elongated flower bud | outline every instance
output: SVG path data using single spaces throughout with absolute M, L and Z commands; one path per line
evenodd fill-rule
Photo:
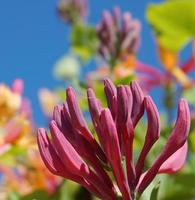
M 157 141 L 160 135 L 160 118 L 156 107 L 154 103 L 151 98 L 152 97 L 146 96 L 144 99 L 144 106 L 147 114 L 148 122 L 148 126 L 146 135 L 144 145 L 141 152 L 136 165 L 136 182 L 137 184 L 144 168 L 144 163 L 147 155 L 150 150 L 155 142 Z
M 140 119 L 142 116 L 144 112 L 144 105 L 143 100 L 144 102 L 144 96 L 143 92 L 137 82 L 133 81 L 132 81 L 130 85 L 132 94 L 133 96 L 133 106 L 131 116 L 134 127 L 135 127 L 137 123 Z
M 190 123 L 190 114 L 187 102 L 183 99 L 181 100 L 180 101 L 178 107 L 178 114 L 174 129 L 169 138 L 163 150 L 157 159 L 152 166 L 145 175 L 143 179 L 138 188 L 138 193 L 141 194 L 150 183 L 156 175 L 162 164 L 173 154 L 180 148 L 183 146 L 187 139 L 188 133 L 189 133 Z
M 117 92 L 116 88 L 112 82 L 108 79 L 105 79 L 104 82 L 104 89 L 106 96 L 108 107 L 110 110 L 112 114 L 113 119 L 115 119 L 116 115 L 117 105 Z

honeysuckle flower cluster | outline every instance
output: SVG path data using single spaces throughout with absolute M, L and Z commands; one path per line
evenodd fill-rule
M 122 59 L 122 60 L 127 58 L 127 56 L 131 55 L 133 60 L 134 60 L 134 56 L 133 55 L 136 53 L 139 46 L 140 40 L 140 30 L 141 28 L 140 23 L 138 20 L 132 19 L 131 13 L 127 12 L 125 12 L 122 16 L 120 9 L 117 7 L 113 9 L 113 13 L 112 14 L 108 11 L 104 11 L 103 14 L 102 20 L 100 22 L 97 26 L 97 33 L 100 43 L 99 51 L 102 56 L 105 60 L 111 64 L 116 64 L 116 59 Z
M 141 195 L 158 173 L 171 173 L 177 171 L 184 165 L 187 153 L 187 140 L 190 124 L 190 115 L 188 105 L 185 99 L 181 99 L 178 106 L 178 113 L 174 128 L 161 152 L 151 166 L 147 170 L 144 163 L 149 152 L 160 136 L 160 123 L 158 111 L 151 97 L 144 95 L 137 82 L 133 81 L 128 85 L 121 85 L 117 87 L 107 78 L 104 82 L 104 89 L 107 102 L 108 108 L 103 108 L 90 87 L 87 91 L 87 95 L 89 110 L 94 128 L 98 139 L 94 136 L 88 126 L 78 105 L 74 90 L 70 86 L 66 91 L 67 98 L 63 105 L 58 105 L 54 108 L 53 119 L 50 123 L 51 138 L 42 127 L 38 131 L 38 144 L 41 156 L 48 169 L 54 174 L 76 182 L 88 189 L 92 193 L 101 199 L 106 200 L 114 200 L 118 199 L 131 200 Z M 145 137 L 145 141 L 136 163 L 133 157 L 133 145 L 135 128 L 145 111 L 146 113 L 148 125 Z
M 86 17 L 88 8 L 87 4 L 87 0 L 60 0 L 58 6 L 58 12 L 61 18 L 66 22 L 70 23 L 74 23 L 78 21 L 82 20 Z

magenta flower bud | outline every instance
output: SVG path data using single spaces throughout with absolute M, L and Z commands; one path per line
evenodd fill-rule
M 58 127 L 62 128 L 62 120 L 61 122 L 62 118 L 62 114 L 63 106 L 59 105 L 58 105 L 54 107 L 53 114 L 53 118 L 57 124 L 58 126 Z
M 132 103 L 133 101 L 131 92 L 128 87 L 124 86 L 118 86 L 117 89 L 117 101 L 118 105 L 117 114 L 117 123 L 122 124 L 120 123 L 126 122 L 132 110 Z M 127 93 L 128 91 L 128 95 Z
M 113 19 L 114 23 L 117 28 L 121 28 L 119 27 L 121 16 L 121 12 L 120 7 L 115 7 L 113 10 Z
M 128 187 L 127 181 L 122 167 L 121 160 L 121 154 L 120 149 L 118 136 L 116 127 L 109 109 L 106 109 L 101 112 L 100 121 L 101 125 L 102 123 L 102 132 L 106 133 L 104 137 L 104 142 L 103 146 L 106 154 L 110 163 L 117 182 L 118 186 L 121 191 L 121 192 L 124 197 L 124 199 L 130 200 L 130 191 Z M 108 142 L 111 141 L 113 142 Z
M 125 127 L 129 128 L 131 121 L 132 104 L 132 95 L 129 87 L 127 86 L 118 86 L 117 89 L 117 115 L 116 120 L 118 135 L 120 143 L 120 146 L 124 144 L 121 143 L 123 142 L 122 137 L 123 132 L 125 134 L 124 137 L 129 138 L 131 133 L 129 131 L 125 131 Z
M 92 118 L 93 123 L 96 124 L 98 123 L 102 108 L 101 107 L 100 103 L 97 99 L 92 89 L 90 87 L 87 91 L 88 100 L 89 108 L 90 113 Z
M 184 165 L 187 154 L 187 140 L 190 124 L 190 116 L 187 102 L 183 99 L 179 102 L 177 119 L 173 130 L 164 147 L 152 165 L 146 170 L 145 161 L 147 156 L 153 145 L 158 139 L 160 135 L 160 121 L 158 111 L 151 97 L 145 96 L 138 84 L 134 80 L 129 86 L 123 85 L 117 87 L 107 78 L 104 82 L 108 108 L 102 108 L 92 89 L 88 89 L 87 93 L 89 109 L 94 128 L 99 140 L 97 141 L 88 126 L 76 100 L 76 95 L 71 87 L 67 89 L 67 101 L 62 105 L 58 105 L 54 108 L 53 119 L 50 123 L 51 138 L 48 137 L 44 129 L 39 129 L 37 137 L 39 150 L 42 158 L 45 164 L 51 173 L 71 180 L 80 184 L 100 199 L 109 200 L 116 200 L 119 198 L 126 200 L 133 200 L 137 195 L 141 195 L 158 173 L 173 173 L 177 171 Z M 135 127 L 143 115 L 145 110 L 148 123 L 144 144 L 135 166 L 133 159 L 133 146 Z
M 153 145 L 158 139 L 160 135 L 160 118 L 156 107 L 151 97 L 147 96 L 144 99 L 144 105 L 147 115 L 148 122 L 147 133 L 146 133 L 144 145 L 138 159 L 136 166 L 136 184 L 137 184 L 142 173 L 143 172 L 145 159 L 146 157 Z
M 130 188 L 134 188 L 135 173 L 135 169 L 133 165 L 133 144 L 134 132 L 131 119 L 131 114 L 132 110 L 133 100 L 132 94 L 129 86 L 118 86 L 117 89 L 117 126 L 118 136 L 120 140 L 121 147 L 126 159 L 126 162 L 127 176 Z
M 132 81 L 130 85 L 133 97 L 133 106 L 131 115 L 132 121 L 132 122 L 134 126 L 135 127 L 137 123 L 142 116 L 144 112 L 144 105 L 143 100 L 144 102 L 144 96 L 143 92 L 140 87 L 136 81 Z
M 131 23 L 132 17 L 130 13 L 129 12 L 125 12 L 123 15 L 123 22 L 122 26 L 123 24 L 123 29 L 122 29 L 124 34 L 127 33 L 129 32 L 127 31 L 129 31 L 131 27 Z
M 88 100 L 90 115 L 91 113 L 91 117 L 93 124 L 93 125 L 95 129 L 99 139 L 102 145 L 103 142 L 102 140 L 103 136 L 103 133 L 101 132 L 99 119 L 100 119 L 100 115 L 102 110 L 99 100 L 97 100 L 93 91 L 90 87 L 87 91 Z
M 104 82 L 104 89 L 106 96 L 108 107 L 110 110 L 112 114 L 113 119 L 115 119 L 117 110 L 117 92 L 116 88 L 112 82 L 108 79 L 105 79 Z

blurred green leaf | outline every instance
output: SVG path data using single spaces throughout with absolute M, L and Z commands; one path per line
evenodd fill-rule
M 94 81 L 93 84 L 93 88 L 95 92 L 96 96 L 100 101 L 102 105 L 103 106 L 107 106 L 107 103 L 104 91 L 104 85 L 99 82 L 101 81 Z
M 176 52 L 180 50 L 186 45 L 186 43 L 190 41 L 195 35 L 195 1 L 193 0 L 171 0 L 173 1 L 168 1 L 158 4 L 151 4 L 148 6 L 147 13 L 147 18 L 149 22 L 153 28 L 157 38 L 161 46 L 168 49 Z
M 178 175 L 173 178 L 175 178 L 175 182 L 177 182 L 177 184 L 181 184 L 184 188 L 188 188 L 188 189 L 192 188 L 190 189 L 195 189 L 195 173 L 192 174 L 192 173 L 188 174 L 176 174 Z M 195 190 L 194 191 L 195 193 Z
M 58 200 L 74 200 L 74 196 L 77 191 L 80 187 L 79 185 L 71 181 L 67 180 L 61 185 L 60 190 L 60 199 Z
M 38 191 L 35 191 L 32 193 L 28 195 L 23 196 L 20 200 L 47 200 L 45 199 L 49 200 L 49 197 L 47 192 L 40 190 L 36 190 Z
M 193 86 L 193 88 L 185 90 L 184 89 L 183 96 L 184 98 L 188 100 L 187 101 L 191 104 L 195 104 L 195 89 Z
M 133 75 L 125 77 L 124 78 L 115 80 L 114 84 L 115 83 L 117 85 L 122 84 L 129 85 L 130 82 L 135 79 L 135 76 Z
M 26 149 L 20 146 L 16 145 L 13 146 L 6 152 L 0 156 L 0 163 L 2 163 L 4 165 L 11 166 L 15 165 L 16 161 L 16 159 L 19 157 L 21 157 L 25 156 L 26 152 Z
M 177 173 L 177 174 L 169 176 L 163 176 L 165 177 L 164 182 L 161 186 L 159 191 L 160 195 L 159 194 L 161 200 L 177 200 L 175 199 L 181 200 L 179 199 L 186 200 L 192 200 L 195 195 L 195 192 L 194 187 L 195 189 L 194 183 L 195 185 L 194 179 L 195 174 L 187 173 Z
M 20 200 L 21 196 L 16 192 L 12 191 L 14 192 L 10 192 L 8 195 L 7 200 Z
M 96 31 L 94 27 L 90 26 L 83 25 L 79 24 L 78 26 L 78 24 L 73 27 L 71 38 L 72 48 L 73 52 L 80 56 L 81 60 L 85 62 L 88 60 L 97 52 L 98 42 L 96 34 Z
M 157 200 L 158 198 L 158 194 L 160 185 L 160 181 L 153 189 L 151 193 L 150 200 Z
M 12 146 L 12 147 L 7 153 L 11 154 L 15 156 L 19 156 L 22 155 L 22 156 L 26 154 L 26 149 L 18 145 L 16 145 Z

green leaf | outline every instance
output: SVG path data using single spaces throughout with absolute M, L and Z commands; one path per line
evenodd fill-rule
M 14 166 L 16 163 L 16 159 L 19 157 L 24 157 L 26 154 L 27 150 L 24 148 L 20 146 L 16 145 L 13 146 L 6 152 L 0 156 L 0 163 L 1 163 L 7 166 Z
M 42 200 L 45 199 L 43 200 L 49 199 L 48 193 L 44 191 L 40 190 L 36 190 L 38 191 L 35 191 L 32 193 L 28 195 L 23 196 L 20 200 Z
M 164 200 L 177 200 L 175 199 L 181 200 L 179 199 L 186 200 L 192 200 L 195 195 L 195 192 L 194 187 L 195 189 L 194 183 L 195 185 L 194 178 L 194 172 L 192 173 L 181 173 L 173 174 L 170 176 L 162 176 L 165 178 L 161 185 L 161 189 L 159 193 L 159 199 Z
M 130 76 L 125 77 L 121 79 L 117 79 L 114 83 L 116 84 L 114 85 L 121 85 L 119 84 L 127 85 L 125 84 L 129 85 L 130 82 L 135 79 L 135 76 L 134 75 L 130 75 Z
M 150 200 L 157 200 L 158 198 L 158 194 L 160 185 L 160 181 L 153 189 L 151 193 Z
M 158 4 L 151 4 L 148 6 L 147 13 L 147 19 L 153 28 L 154 31 L 158 41 L 162 47 L 176 52 L 182 49 L 186 44 L 188 42 L 195 36 L 195 1 L 193 0 L 171 0 L 173 1 L 168 1 Z
M 194 87 L 189 89 L 184 91 L 183 94 L 183 96 L 186 100 L 187 98 L 187 101 L 191 104 L 195 104 L 195 88 Z
M 7 200 L 20 200 L 21 197 L 20 196 L 18 193 L 13 191 L 14 192 L 10 192 L 8 195 Z
M 98 46 L 98 42 L 95 28 L 91 26 L 88 26 L 80 24 L 78 26 L 78 24 L 73 27 L 72 32 L 71 38 L 72 48 L 73 52 L 80 56 L 81 59 L 85 62 L 91 58 L 97 51 Z

